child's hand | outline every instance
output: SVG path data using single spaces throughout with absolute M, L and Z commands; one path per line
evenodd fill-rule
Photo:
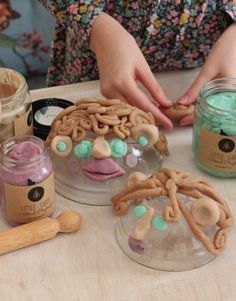
M 233 24 L 229 27 L 225 31 L 217 41 L 213 47 L 208 57 L 197 78 L 192 85 L 187 91 L 177 102 L 185 105 L 190 104 L 195 102 L 201 88 L 205 84 L 209 81 L 215 78 L 224 77 L 236 77 L 236 24 Z M 193 119 L 193 115 L 189 115 L 180 120 L 180 125 L 186 125 L 192 123 Z
M 168 129 L 172 128 L 172 122 L 162 113 L 160 111 L 156 105 L 151 102 L 148 98 L 138 87 L 136 81 L 137 80 L 141 82 L 149 92 L 157 103 L 164 107 L 168 107 L 172 104 L 165 94 L 163 90 L 154 77 L 144 57 L 132 36 L 114 19 L 104 13 L 102 13 L 96 20 L 92 28 L 90 38 L 90 47 L 96 54 L 100 78 L 101 91 L 104 96 L 112 98 L 118 98 L 123 100 L 146 111 L 152 113 L 157 123 Z

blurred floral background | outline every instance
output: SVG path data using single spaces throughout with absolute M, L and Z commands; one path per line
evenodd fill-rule
M 0 67 L 5 67 L 13 69 L 23 74 L 29 82 L 35 88 L 45 85 L 46 75 L 49 58 L 49 51 L 54 24 L 53 17 L 35 0 L 0 0 Z

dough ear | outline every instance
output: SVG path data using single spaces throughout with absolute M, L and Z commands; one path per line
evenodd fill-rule
M 202 226 L 207 226 L 211 227 L 215 225 L 219 220 L 220 216 L 220 210 L 218 205 L 216 202 L 209 198 L 203 198 L 205 197 L 197 199 L 193 202 L 193 203 L 190 210 L 193 217 L 198 224 Z
M 131 133 L 133 137 L 136 141 L 139 144 L 143 147 L 147 148 L 154 145 L 158 140 L 159 138 L 159 133 L 158 129 L 155 125 L 151 124 L 140 124 L 131 128 Z
M 56 156 L 61 157 L 67 157 L 71 152 L 73 147 L 73 143 L 71 138 L 68 136 L 64 136 L 56 135 L 52 140 L 50 147 L 52 151 Z

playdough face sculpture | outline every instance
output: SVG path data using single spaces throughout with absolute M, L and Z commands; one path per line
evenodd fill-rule
M 122 217 L 119 222 L 117 228 L 117 238 L 121 247 L 126 254 L 136 261 L 144 265 L 154 268 L 173 271 L 193 269 L 207 263 L 222 252 L 226 246 L 226 228 L 232 225 L 233 219 L 231 212 L 225 200 L 218 196 L 210 185 L 198 178 L 193 179 L 189 179 L 186 173 L 164 168 L 162 168 L 159 172 L 155 172 L 152 176 L 145 178 L 145 175 L 138 173 L 131 174 L 128 179 L 127 188 L 118 194 L 112 197 L 115 214 Z
M 141 171 L 145 174 L 151 174 L 153 170 L 159 167 L 162 159 L 162 155 L 168 155 L 167 143 L 164 135 L 159 132 L 154 121 L 153 116 L 116 99 L 82 99 L 59 114 L 53 122 L 51 131 L 48 137 L 47 142 L 52 151 L 55 171 L 57 191 L 63 195 L 76 201 L 89 204 L 99 205 L 110 204 L 110 200 L 111 196 L 120 191 L 127 179 L 128 175 L 134 171 Z

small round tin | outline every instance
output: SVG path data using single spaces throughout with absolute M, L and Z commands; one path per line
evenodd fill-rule
M 33 113 L 33 125 L 34 135 L 41 138 L 41 139 L 46 140 L 51 128 L 51 124 L 54 118 L 62 111 L 73 104 L 72 102 L 64 99 L 56 98 L 46 98 L 44 99 L 40 99 L 36 101 L 34 101 L 32 105 Z

